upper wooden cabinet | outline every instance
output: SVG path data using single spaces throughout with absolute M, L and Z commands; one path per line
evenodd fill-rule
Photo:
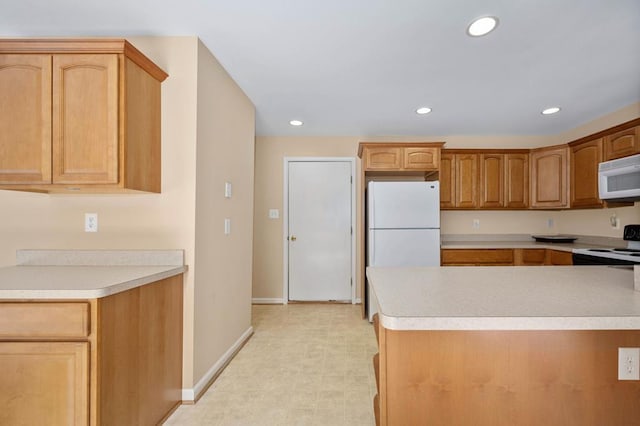
M 448 152 L 442 153 L 441 160 L 441 167 L 439 176 L 440 184 L 440 206 L 444 209 L 466 209 L 478 207 L 478 154 L 461 152 L 454 153 Z
M 568 147 L 565 145 L 543 148 L 535 149 L 531 151 L 530 157 L 531 181 L 531 208 L 568 208 Z
M 366 172 L 434 172 L 438 170 L 440 165 L 440 154 L 441 148 L 444 143 L 439 142 L 429 143 L 370 143 L 362 142 L 359 147 L 358 156 L 363 159 L 363 170 Z
M 619 131 L 604 137 L 604 160 L 606 161 L 640 153 L 640 126 L 636 126 L 634 127 Z
M 443 153 L 441 155 L 439 178 L 440 184 L 440 204 L 441 208 L 455 208 L 456 204 L 456 177 L 455 154 Z
M 529 207 L 529 154 L 525 153 L 505 153 L 504 181 L 505 193 L 505 208 L 524 209 Z
M 594 140 L 583 142 L 575 145 L 571 145 L 570 160 L 570 187 L 571 207 L 603 207 L 603 202 L 599 199 L 598 188 L 598 164 L 603 161 L 603 139 L 599 138 Z
M 478 208 L 478 154 L 455 154 L 455 171 L 456 175 L 455 186 L 455 206 L 458 208 Z
M 0 40 L 0 90 L 3 94 L 0 104 L 0 179 L 0 188 L 50 192 L 108 192 L 137 191 L 160 192 L 160 84 L 168 75 L 125 40 L 96 40 Z
M 482 208 L 503 208 L 505 205 L 505 178 L 504 173 L 505 167 L 504 154 L 498 153 L 484 153 L 479 155 L 480 173 L 480 199 L 479 206 Z
M 522 209 L 528 207 L 529 191 L 529 181 L 528 150 L 500 150 L 452 149 L 442 151 L 440 172 L 441 208 L 446 209 L 473 209 L 477 208 L 486 209 Z

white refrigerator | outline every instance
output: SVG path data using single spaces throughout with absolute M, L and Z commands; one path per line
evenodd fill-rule
M 438 181 L 392 182 L 370 181 L 367 188 L 367 266 L 384 267 L 440 266 L 440 198 Z M 377 311 L 377 304 L 371 292 L 371 288 L 367 283 L 367 304 L 369 321 Z

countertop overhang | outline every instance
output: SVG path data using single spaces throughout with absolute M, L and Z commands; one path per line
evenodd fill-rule
M 16 255 L 17 265 L 0 268 L 0 300 L 81 300 L 101 298 L 187 272 L 187 267 L 184 263 L 184 250 L 19 250 Z
M 601 266 L 505 266 L 501 267 L 432 267 L 410 268 L 367 268 L 367 275 L 378 303 L 381 325 L 390 330 L 591 330 L 640 329 L 640 292 L 634 290 L 634 272 L 628 268 Z

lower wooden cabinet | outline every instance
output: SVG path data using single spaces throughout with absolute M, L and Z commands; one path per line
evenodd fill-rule
M 573 265 L 572 253 L 563 251 L 555 250 L 548 250 L 548 257 L 547 264 L 560 266 L 565 265 Z
M 0 301 L 0 425 L 147 425 L 158 424 L 182 402 L 182 274 L 99 299 L 66 302 L 48 301 L 26 302 Z
M 549 249 L 441 249 L 441 266 L 531 266 L 554 265 L 572 265 L 572 253 L 565 251 Z
M 89 423 L 89 342 L 48 342 L 0 342 L 0 371 L 2 375 L 0 383 L 0 425 L 84 425 Z
M 507 265 L 513 265 L 514 261 L 513 253 L 513 249 L 444 249 L 441 253 L 441 262 L 443 266 L 474 266 L 485 265 L 490 266 Z

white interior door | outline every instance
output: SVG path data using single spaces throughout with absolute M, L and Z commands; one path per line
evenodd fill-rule
M 288 165 L 288 287 L 289 301 L 351 301 L 352 240 L 351 231 L 352 212 L 351 161 L 290 161 Z

